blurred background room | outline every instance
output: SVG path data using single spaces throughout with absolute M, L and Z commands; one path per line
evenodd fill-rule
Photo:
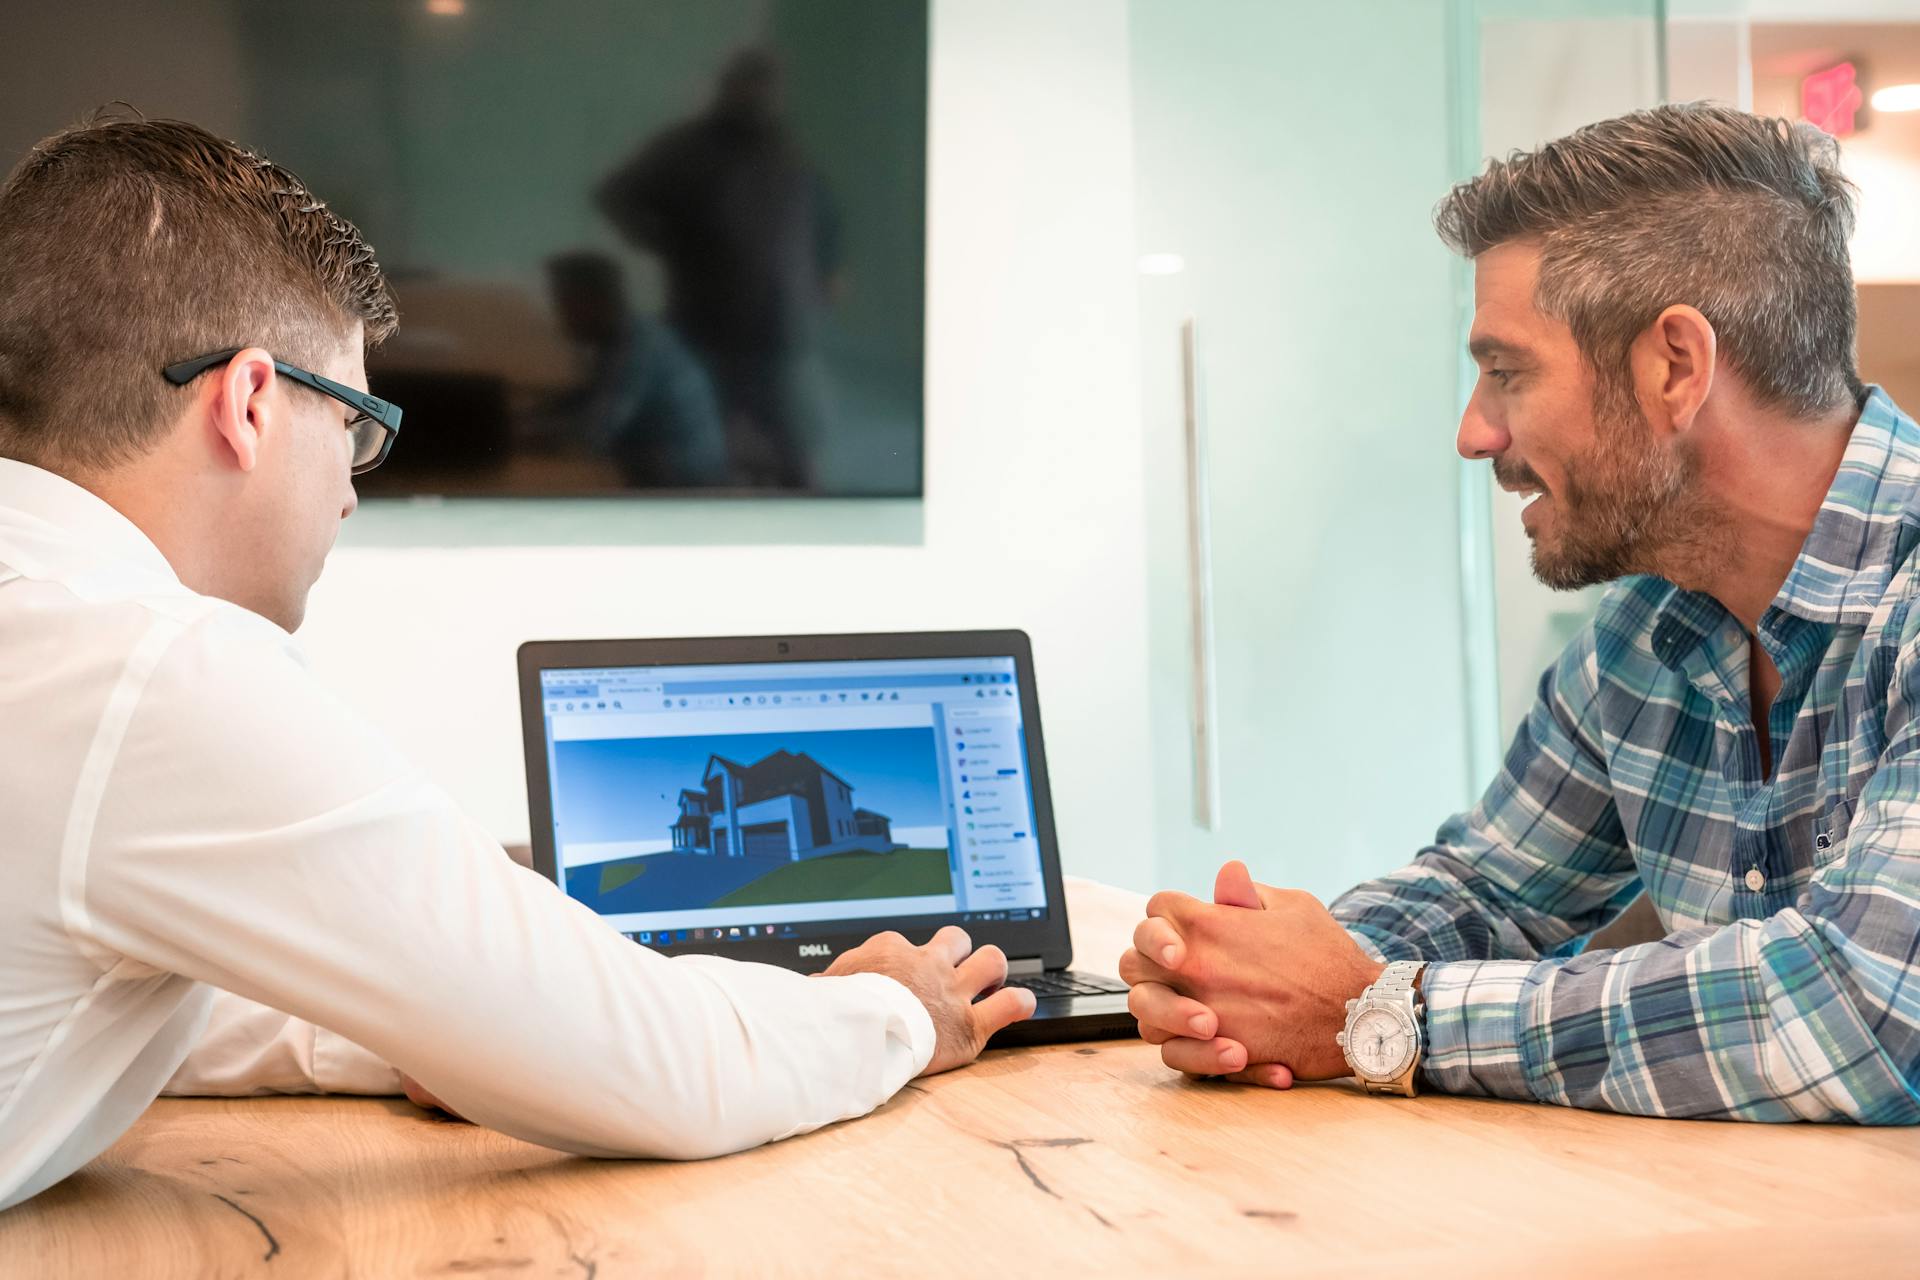
M 300 636 L 321 674 L 506 842 L 528 836 L 512 653 L 525 639 L 1022 627 L 1033 635 L 1065 869 L 1129 888 L 1203 888 L 1225 856 L 1323 896 L 1402 862 L 1489 779 L 1540 673 L 1594 603 L 1535 585 L 1514 501 L 1453 453 L 1453 429 L 1474 375 L 1464 352 L 1472 273 L 1433 234 L 1431 206 L 1486 158 L 1642 105 L 1704 97 L 1817 122 L 1837 135 L 1860 195 L 1861 373 L 1920 402 L 1920 236 L 1920 11 L 1908 0 L 588 0 L 556 6 L 524 0 L 94 0 L 10 11 L 0 86 L 0 141 L 9 156 L 112 99 L 223 131 L 284 162 L 362 227 L 394 281 L 403 326 L 369 364 L 372 389 L 407 406 L 407 436 L 347 524 Z

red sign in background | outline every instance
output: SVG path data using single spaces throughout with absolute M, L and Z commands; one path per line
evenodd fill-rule
M 1807 76 L 1801 81 L 1801 105 L 1803 118 L 1836 138 L 1850 137 L 1856 131 L 1856 114 L 1865 100 L 1857 82 L 1857 70 L 1852 62 L 1844 62 Z

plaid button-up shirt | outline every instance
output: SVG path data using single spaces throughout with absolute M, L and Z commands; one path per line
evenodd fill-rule
M 1411 866 L 1343 894 L 1332 910 L 1362 944 L 1382 958 L 1426 958 L 1426 1083 L 1437 1089 L 1650 1115 L 1920 1123 L 1920 608 L 1920 428 L 1873 388 L 1808 540 L 1756 632 L 1782 679 L 1767 720 L 1776 772 L 1765 778 L 1750 708 L 1748 632 L 1718 601 L 1648 576 L 1623 580 L 1608 592 L 1594 620 L 1543 676 L 1536 701 L 1491 785 L 1475 809 L 1449 820 Z M 1644 889 L 1670 936 L 1628 948 L 1571 953 Z

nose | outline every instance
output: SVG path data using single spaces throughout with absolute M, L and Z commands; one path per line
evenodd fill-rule
M 1460 456 L 1469 460 L 1479 460 L 1495 457 L 1505 452 L 1511 446 L 1511 438 L 1504 426 L 1492 419 L 1484 410 L 1482 389 L 1477 386 L 1462 415 L 1456 438 L 1456 447 Z

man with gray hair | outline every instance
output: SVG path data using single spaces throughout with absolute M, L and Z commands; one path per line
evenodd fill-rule
M 1433 1089 L 1661 1116 L 1920 1122 L 1920 609 L 1920 427 L 1854 372 L 1855 302 L 1847 249 L 1854 213 L 1833 140 L 1809 127 L 1702 103 L 1635 112 L 1495 163 L 1443 200 L 1435 216 L 1443 240 L 1475 262 L 1476 308 L 1469 347 L 1481 373 L 1459 428 L 1458 449 L 1521 495 L 1536 575 L 1563 590 L 1614 580 L 1595 617 L 1542 678 L 1537 699 L 1479 805 L 1447 822 L 1411 865 L 1350 891 L 1328 909 L 1307 894 L 1255 885 L 1239 862 L 1222 868 L 1213 903 L 1157 894 L 1121 963 L 1137 1018 L 1172 1068 L 1273 1086 L 1353 1074 L 1374 1093 Z M 1644 891 L 1667 936 L 1617 949 L 1586 942 Z

